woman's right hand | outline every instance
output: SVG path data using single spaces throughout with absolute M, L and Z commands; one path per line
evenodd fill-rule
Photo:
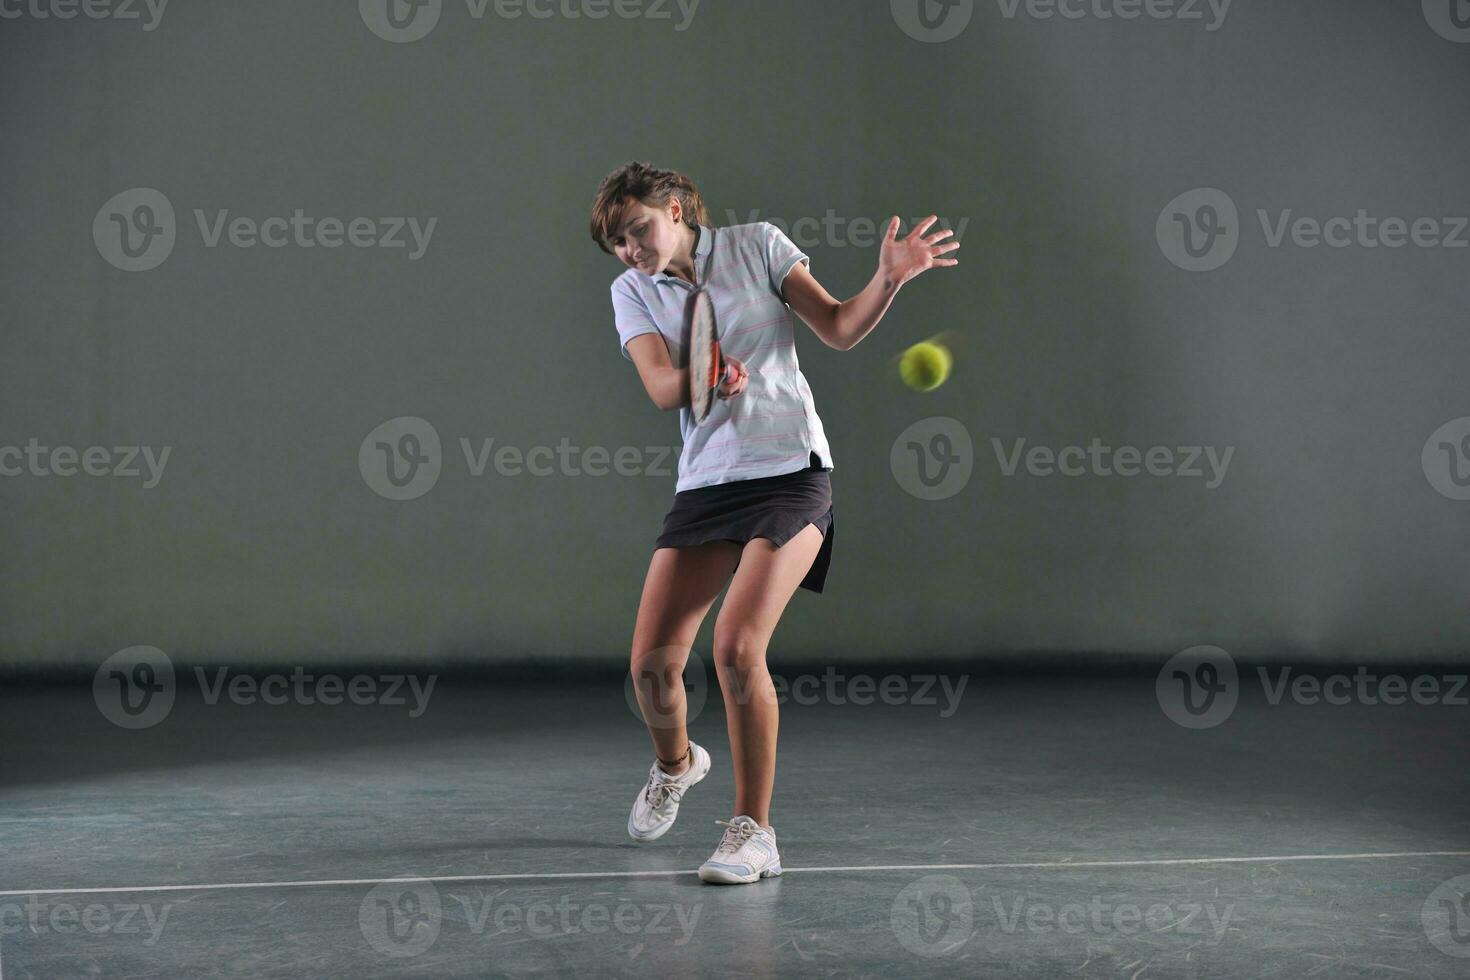
M 727 368 L 726 377 L 716 389 L 717 396 L 722 399 L 726 399 L 739 395 L 746 388 L 748 381 L 748 372 L 743 362 L 733 357 L 726 357 Z M 731 368 L 733 368 L 734 380 L 730 381 Z

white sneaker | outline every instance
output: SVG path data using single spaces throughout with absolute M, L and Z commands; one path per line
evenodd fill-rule
M 773 829 L 763 828 L 748 815 L 738 815 L 731 821 L 715 821 L 727 827 L 723 838 L 713 855 L 698 870 L 699 878 L 705 882 L 721 884 L 747 883 L 783 874 Z
M 711 759 L 706 751 L 691 740 L 689 744 L 690 765 L 685 771 L 677 775 L 666 773 L 656 761 L 651 768 L 647 782 L 633 804 L 628 823 L 628 833 L 633 839 L 643 842 L 654 840 L 662 836 L 673 826 L 683 793 L 706 776 L 711 768 Z

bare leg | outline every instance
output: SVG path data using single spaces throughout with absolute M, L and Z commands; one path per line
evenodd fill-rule
M 747 814 L 763 826 L 769 826 L 769 809 L 774 785 L 778 716 L 775 692 L 765 660 L 767 648 L 783 611 L 819 552 L 823 539 L 819 528 L 811 524 L 777 550 L 769 539 L 753 538 L 745 545 L 739 565 L 719 613 L 715 629 L 715 663 L 725 701 L 736 786 L 735 815 Z
M 678 764 L 660 767 L 675 774 L 687 768 L 686 698 L 681 675 L 701 623 L 740 559 L 742 546 L 733 542 L 711 542 L 694 547 L 656 549 L 650 562 L 635 625 L 630 664 L 639 703 L 659 760 L 679 760 Z

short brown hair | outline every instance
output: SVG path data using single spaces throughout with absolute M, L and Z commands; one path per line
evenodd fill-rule
M 693 228 L 698 224 L 709 225 L 709 217 L 703 198 L 690 178 L 676 171 L 656 168 L 648 162 L 632 161 L 622 165 L 604 178 L 597 191 L 592 208 L 590 224 L 591 237 L 606 254 L 614 254 L 606 243 L 614 232 L 621 227 L 625 217 L 627 198 L 633 198 L 653 208 L 665 208 L 673 196 L 681 201 L 683 223 Z

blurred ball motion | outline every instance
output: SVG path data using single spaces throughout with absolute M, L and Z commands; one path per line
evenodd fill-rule
M 905 384 L 916 391 L 930 391 L 942 384 L 948 378 L 952 365 L 952 357 L 948 347 L 931 341 L 925 341 L 913 345 L 904 352 L 899 363 L 900 375 Z

